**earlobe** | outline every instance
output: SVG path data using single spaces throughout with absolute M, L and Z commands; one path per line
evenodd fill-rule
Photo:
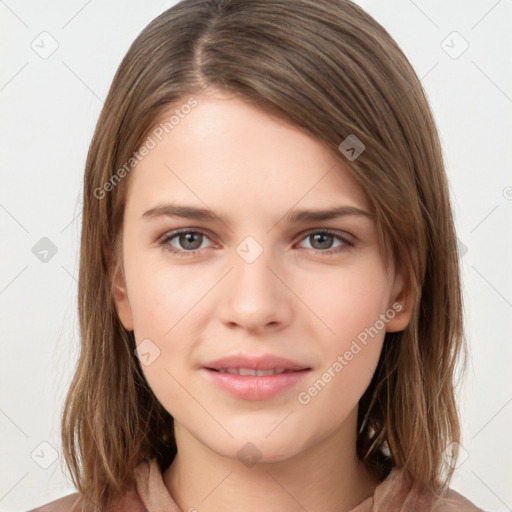
M 123 270 L 120 265 L 113 263 L 112 271 L 113 297 L 114 304 L 119 318 L 124 328 L 129 331 L 133 331 L 134 328 L 133 323 L 133 317 L 128 297 L 126 284 Z

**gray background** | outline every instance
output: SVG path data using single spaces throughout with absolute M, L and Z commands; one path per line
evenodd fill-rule
M 116 69 L 132 41 L 149 21 L 176 2 L 108 1 L 88 0 L 23 2 L 0 1 L 1 101 L 0 203 L 1 257 L 0 278 L 0 318 L 2 370 L 0 374 L 0 511 L 22 511 L 50 501 L 73 491 L 60 455 L 59 418 L 78 350 L 76 298 L 82 178 L 86 154 L 98 115 Z M 451 1 L 362 0 L 357 2 L 389 30 L 410 59 L 425 87 L 437 120 L 443 144 L 460 246 L 470 352 L 468 371 L 460 391 L 463 432 L 463 457 L 451 485 L 485 510 L 512 511 L 512 383 L 510 368 L 512 361 L 512 276 L 509 270 L 512 259 L 512 175 L 511 171 L 512 109 L 512 0 Z

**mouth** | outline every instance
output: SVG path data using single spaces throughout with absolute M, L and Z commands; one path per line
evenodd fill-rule
M 294 389 L 297 391 L 312 368 L 290 369 L 280 368 L 260 369 L 246 368 L 242 367 L 238 368 L 215 368 L 203 367 L 202 372 L 206 380 L 215 388 L 226 394 L 241 400 L 252 401 L 264 401 L 287 392 Z
M 265 400 L 299 387 L 303 382 L 306 376 L 312 369 L 296 361 L 270 353 L 262 354 L 235 353 L 207 363 L 201 368 L 201 372 L 207 381 L 222 392 L 242 400 Z
M 263 369 L 259 370 L 251 368 L 224 368 L 220 369 L 212 368 L 205 368 L 208 370 L 214 371 L 223 374 L 229 374 L 243 376 L 264 376 L 277 375 L 285 373 L 293 373 L 301 371 L 309 370 L 311 368 L 307 368 L 294 370 L 282 368 L 268 369 Z

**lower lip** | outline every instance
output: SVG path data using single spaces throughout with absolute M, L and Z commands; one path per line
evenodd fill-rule
M 201 369 L 211 381 L 215 385 L 237 397 L 248 400 L 264 400 L 272 397 L 299 383 L 310 370 L 308 369 L 272 375 L 262 376 L 242 376 L 234 374 L 223 373 L 205 368 Z

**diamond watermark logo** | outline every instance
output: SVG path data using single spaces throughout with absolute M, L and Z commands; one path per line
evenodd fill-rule
M 58 49 L 59 45 L 56 39 L 47 31 L 42 31 L 31 43 L 31 47 L 33 51 L 39 55 L 39 57 L 45 60 L 47 59 Z
M 49 262 L 58 251 L 57 247 L 48 237 L 42 237 L 32 248 L 32 253 L 43 263 Z
M 469 455 L 467 451 L 463 446 L 456 442 L 452 442 L 446 447 L 442 453 L 442 459 L 446 464 L 455 469 L 459 467 L 468 459 Z M 456 456 L 458 451 L 458 457 Z
M 58 456 L 58 452 L 47 442 L 43 440 L 31 453 L 31 458 L 43 469 L 47 469 L 57 460 Z
M 252 236 L 248 236 L 237 246 L 236 251 L 242 259 L 248 263 L 252 263 L 263 253 L 263 247 Z
M 160 350 L 154 342 L 148 338 L 146 338 L 135 348 L 134 352 L 135 354 L 144 366 L 148 366 L 152 364 L 160 355 Z
M 468 49 L 469 45 L 468 41 L 457 31 L 452 31 L 441 43 L 441 47 L 449 57 L 453 59 L 457 59 Z
M 348 160 L 353 161 L 357 159 L 361 155 L 365 149 L 364 144 L 356 135 L 352 134 L 347 137 L 339 144 L 338 148 L 341 153 L 345 155 Z
M 261 451 L 251 442 L 247 442 L 237 453 L 237 457 L 242 463 L 248 467 L 252 467 L 261 459 L 262 455 Z

